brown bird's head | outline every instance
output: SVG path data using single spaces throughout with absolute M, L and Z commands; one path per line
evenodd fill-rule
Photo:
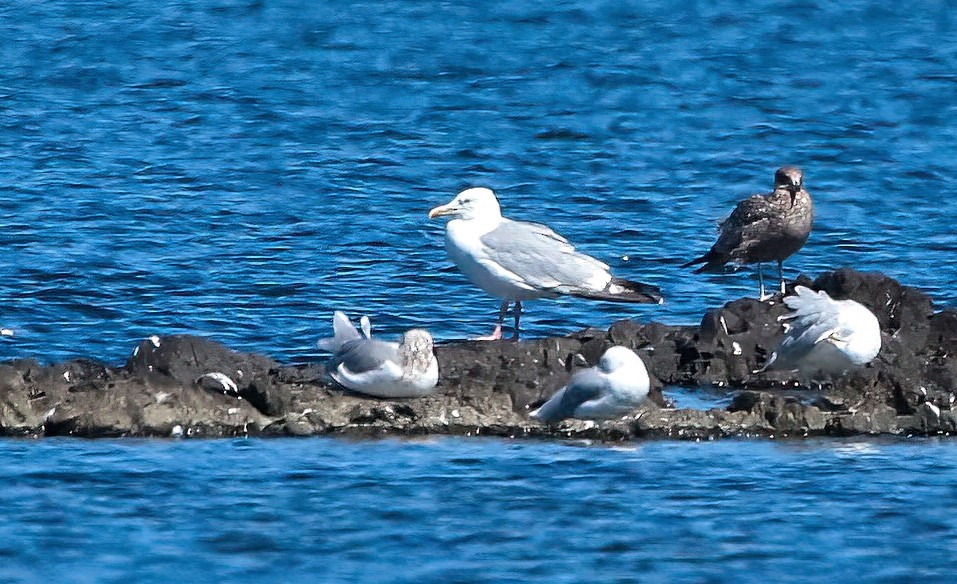
M 797 193 L 803 189 L 803 183 L 804 177 L 803 172 L 800 168 L 793 166 L 783 166 L 777 170 L 775 174 L 774 185 L 775 191 L 782 189 L 787 190 L 791 196 L 791 204 L 793 206 Z

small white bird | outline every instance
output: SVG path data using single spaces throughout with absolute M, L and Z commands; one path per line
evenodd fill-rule
M 335 311 L 333 321 L 334 337 L 320 340 L 317 346 L 332 353 L 327 369 L 334 380 L 352 391 L 374 396 L 391 398 L 424 396 L 430 394 L 436 386 L 438 378 L 438 364 L 433 352 L 433 338 L 429 332 L 419 329 L 409 330 L 404 334 L 400 343 L 378 341 L 371 338 L 371 325 L 367 319 L 362 320 L 363 334 L 359 332 L 344 313 Z
M 531 417 L 547 423 L 555 422 L 568 418 L 596 420 L 614 419 L 629 413 L 647 398 L 650 386 L 650 378 L 643 362 L 638 355 L 626 347 L 616 346 L 610 348 L 604 353 L 595 367 L 578 371 L 572 377 L 568 384 L 559 390 L 544 404 L 530 413 Z
M 825 291 L 815 292 L 804 286 L 796 286 L 795 295 L 784 298 L 784 302 L 793 311 L 778 318 L 786 321 L 784 337 L 762 370 L 798 370 L 802 375 L 810 378 L 822 375 L 840 375 L 853 368 L 867 364 L 877 356 L 881 347 L 881 335 L 878 319 L 870 310 L 854 300 L 833 300 Z
M 447 204 L 433 208 L 428 214 L 429 218 L 452 216 L 446 227 L 446 249 L 451 259 L 474 284 L 488 293 L 502 300 L 497 326 L 491 336 L 480 340 L 495 340 L 501 338 L 504 319 L 510 303 L 514 303 L 515 335 L 517 339 L 523 301 L 545 297 L 553 298 L 562 295 L 616 302 L 645 303 L 660 303 L 664 301 L 658 287 L 627 280 L 613 276 L 608 265 L 578 251 L 564 238 L 545 225 L 508 219 L 502 216 L 499 203 L 492 190 L 485 188 L 472 188 L 461 192 Z

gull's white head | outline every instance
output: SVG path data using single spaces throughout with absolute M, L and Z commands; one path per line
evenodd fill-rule
M 433 208 L 428 215 L 430 219 L 443 216 L 449 216 L 455 219 L 471 220 L 476 219 L 496 219 L 501 217 L 501 210 L 497 199 L 493 191 L 487 188 L 480 187 L 463 190 L 447 204 Z
M 605 351 L 598 363 L 599 369 L 606 373 L 611 373 L 619 369 L 626 367 L 641 367 L 641 371 L 645 369 L 644 364 L 638 355 L 628 348 L 621 346 L 614 346 Z

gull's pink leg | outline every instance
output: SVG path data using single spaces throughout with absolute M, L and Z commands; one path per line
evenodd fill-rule
M 500 309 L 498 322 L 492 334 L 487 336 L 471 339 L 477 341 L 483 341 L 500 340 L 502 337 L 502 330 L 504 319 L 508 309 L 509 302 L 506 300 L 501 304 Z
M 502 336 L 502 325 L 496 325 L 495 329 L 491 335 L 484 336 L 470 339 L 476 341 L 490 341 L 501 340 Z

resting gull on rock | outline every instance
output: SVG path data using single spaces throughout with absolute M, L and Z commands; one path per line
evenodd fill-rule
M 804 377 L 811 378 L 830 375 L 840 375 L 851 369 L 867 364 L 877 356 L 881 347 L 881 334 L 878 319 L 870 310 L 854 300 L 833 300 L 825 291 L 815 292 L 804 286 L 796 286 L 795 295 L 784 298 L 784 302 L 793 312 L 778 318 L 788 321 L 785 325 L 785 335 L 762 370 L 798 370 Z
M 632 411 L 647 398 L 650 386 L 650 379 L 644 364 L 638 355 L 628 348 L 621 346 L 614 346 L 605 351 L 596 366 L 576 372 L 567 385 L 560 389 L 544 404 L 530 413 L 531 417 L 547 423 L 555 422 L 568 418 L 599 420 L 618 418 Z
M 493 334 L 480 340 L 496 340 L 502 337 L 502 326 L 510 303 L 514 303 L 515 334 L 518 339 L 522 301 L 565 295 L 616 302 L 645 303 L 660 303 L 664 301 L 658 287 L 627 280 L 613 276 L 608 265 L 576 250 L 572 244 L 545 225 L 508 219 L 502 216 L 498 200 L 492 190 L 485 188 L 471 188 L 460 193 L 447 204 L 433 208 L 429 213 L 429 218 L 448 216 L 452 218 L 446 226 L 446 249 L 451 259 L 473 283 L 491 295 L 502 299 L 498 321 Z
M 419 329 L 410 330 L 404 334 L 400 343 L 378 341 L 371 338 L 371 325 L 367 319 L 362 319 L 363 335 L 359 332 L 344 313 L 336 311 L 333 318 L 334 337 L 319 340 L 318 347 L 333 353 L 327 369 L 334 380 L 352 391 L 379 397 L 415 397 L 431 394 L 438 380 L 438 364 L 433 352 L 433 338 L 429 332 Z
M 683 265 L 685 267 L 705 263 L 696 273 L 721 271 L 726 263 L 749 264 L 757 262 L 761 300 L 767 299 L 763 278 L 762 263 L 777 261 L 781 293 L 785 293 L 785 281 L 783 275 L 783 261 L 800 249 L 808 239 L 813 224 L 813 205 L 810 195 L 803 187 L 803 172 L 795 166 L 784 166 L 775 171 L 774 191 L 765 195 L 754 195 L 740 202 L 728 218 L 719 225 L 719 239 L 707 253 Z

